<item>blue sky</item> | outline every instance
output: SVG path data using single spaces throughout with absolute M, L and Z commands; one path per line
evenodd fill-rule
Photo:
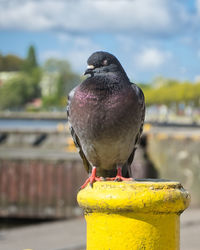
M 32 44 L 36 49 L 39 61 L 41 64 L 50 57 L 54 57 L 68 60 L 72 65 L 74 70 L 81 73 L 85 70 L 87 59 L 92 52 L 99 50 L 105 50 L 116 55 L 121 62 L 128 74 L 131 80 L 138 82 L 151 82 L 155 77 L 161 76 L 183 80 L 195 81 L 200 80 L 200 0 L 172 0 L 68 0 L 0 0 L 0 52 L 3 54 L 12 53 L 25 57 L 28 46 Z

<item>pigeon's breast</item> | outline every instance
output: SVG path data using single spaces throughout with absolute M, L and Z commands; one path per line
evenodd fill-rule
M 113 141 L 113 136 L 119 135 L 124 132 L 127 132 L 127 129 L 133 129 L 134 123 L 136 126 L 139 114 L 138 106 L 136 97 L 133 92 L 127 89 L 123 89 L 119 91 L 115 91 L 113 92 L 106 89 L 98 89 L 96 90 L 78 91 L 76 92 L 71 104 L 71 121 L 75 130 L 81 136 L 85 137 L 92 139 L 101 139 L 104 137 L 108 138 L 111 137 Z
M 76 92 L 72 101 L 70 109 L 71 110 L 70 121 L 76 133 L 80 140 L 83 149 L 89 161 L 96 165 L 100 165 L 107 169 L 112 168 L 114 163 L 121 163 L 125 162 L 132 152 L 134 147 L 135 139 L 140 127 L 140 111 L 137 98 L 132 89 L 127 87 L 119 90 L 109 91 L 104 89 L 77 91 Z

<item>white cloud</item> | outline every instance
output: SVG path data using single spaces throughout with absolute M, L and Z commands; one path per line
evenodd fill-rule
M 196 75 L 194 78 L 194 82 L 199 83 L 200 81 L 200 75 Z
M 69 61 L 74 69 L 79 72 L 83 72 L 85 70 L 88 58 L 94 51 L 101 50 L 103 49 L 97 44 L 93 42 L 88 38 L 84 36 L 74 36 L 62 34 L 60 35 L 59 33 L 58 38 L 61 42 L 65 42 L 67 41 L 70 45 L 71 46 L 67 49 L 69 50 L 62 51 L 58 49 L 56 50 L 47 50 L 43 52 L 40 56 L 40 59 L 43 61 L 47 60 L 47 59 L 52 57 L 55 58 L 65 59 Z
M 65 44 L 66 42 L 70 42 L 71 40 L 71 35 L 65 32 L 66 33 L 60 32 L 58 34 L 57 32 L 57 37 L 59 41 L 60 42 Z
M 85 69 L 87 65 L 87 60 L 90 55 L 94 52 L 102 49 L 96 44 L 94 44 L 91 42 L 89 46 L 83 46 L 81 49 L 80 46 L 75 46 L 69 50 L 66 54 L 66 59 L 68 59 L 72 65 L 72 66 L 76 71 L 83 72 Z
M 196 6 L 198 15 L 200 16 L 200 0 L 196 0 Z
M 153 33 L 168 34 L 171 32 L 175 32 L 185 22 L 187 13 L 183 11 L 184 8 L 179 4 L 175 4 L 176 1 L 171 2 L 167 0 L 155 0 L 115 1 L 102 1 L 98 0 L 94 1 L 89 0 L 71 1 L 66 1 L 62 0 L 56 1 L 49 1 L 45 0 L 41 1 L 36 1 L 32 0 L 28 1 L 14 0 L 16 1 L 7 0 L 4 4 L 0 2 L 0 28 L 5 29 L 12 28 L 30 30 L 39 30 L 56 29 L 74 32 L 107 31 L 127 31 L 143 33 Z
M 117 35 L 115 36 L 116 40 L 118 43 L 122 51 L 123 50 L 125 52 L 130 53 L 130 52 L 133 48 L 135 44 L 136 46 L 135 39 L 133 37 L 129 36 L 122 34 L 124 35 Z
M 159 50 L 155 48 L 144 48 L 136 57 L 136 61 L 139 67 L 143 69 L 150 70 L 158 68 L 162 65 L 167 62 L 167 61 L 171 56 L 170 52 L 166 52 Z
M 181 68 L 180 66 L 180 71 L 181 75 L 185 75 L 187 72 L 187 68 L 183 66 Z
M 197 55 L 200 59 L 200 49 L 198 50 L 197 51 Z
M 40 60 L 43 61 L 44 61 L 50 58 L 63 58 L 63 53 L 61 51 L 57 50 L 46 50 L 40 54 Z

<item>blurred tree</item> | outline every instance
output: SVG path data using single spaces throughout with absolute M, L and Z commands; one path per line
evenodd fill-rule
M 200 107 L 200 81 L 198 84 L 197 82 L 194 86 L 194 106 L 199 107 Z
M 0 54 L 0 71 L 20 71 L 22 68 L 24 61 L 23 59 L 15 55 L 9 54 L 5 56 L 4 56 Z
M 18 76 L 9 80 L 4 84 L 0 87 L 0 109 L 17 109 L 22 108 L 24 104 L 31 101 L 35 96 L 35 86 L 31 78 L 29 77 L 25 74 L 22 74 Z
M 51 58 L 46 61 L 43 68 L 45 72 L 49 74 L 53 74 L 58 73 L 57 81 L 55 81 L 55 91 L 52 95 L 47 97 L 47 96 L 43 97 L 43 105 L 46 106 L 50 105 L 53 106 L 57 106 L 64 107 L 66 106 L 66 102 L 67 96 L 71 89 L 75 86 L 80 82 L 80 76 L 74 72 L 73 71 L 68 61 L 64 60 L 54 59 L 56 58 Z
M 0 87 L 0 109 L 18 109 L 23 107 L 27 102 L 31 102 L 32 100 L 41 96 L 41 92 L 39 83 L 41 78 L 41 70 L 38 65 L 35 53 L 35 50 L 33 46 L 30 46 L 28 50 L 26 59 L 24 60 L 14 55 L 10 55 L 4 56 L 0 55 L 0 70 L 5 71 L 12 71 L 21 70 L 21 73 L 17 76 L 14 77 L 9 80 L 5 81 Z
M 49 58 L 44 64 L 43 68 L 44 70 L 45 71 L 49 73 L 62 72 L 67 72 L 71 71 L 71 67 L 68 61 L 64 60 L 62 60 L 54 58 Z
M 36 56 L 35 49 L 33 45 L 31 45 L 28 49 L 27 56 L 24 62 L 24 66 L 23 67 L 24 71 L 29 73 L 30 72 L 34 69 L 37 68 L 38 64 L 36 58 Z
M 152 89 L 152 85 L 144 83 L 140 83 L 138 84 L 137 84 L 143 91 L 146 90 Z
M 41 97 L 41 89 L 39 83 L 41 79 L 42 73 L 41 69 L 38 65 L 36 55 L 35 49 L 33 45 L 31 45 L 28 49 L 26 58 L 23 65 L 23 72 L 27 74 L 31 79 L 32 89 L 33 87 L 34 91 L 33 98 Z
M 0 52 L 0 71 L 3 71 L 3 56 Z
M 140 85 L 143 90 L 146 98 L 146 102 L 147 106 L 149 105 L 158 104 L 156 105 L 164 104 L 168 106 L 170 106 L 175 105 L 177 108 L 177 112 L 178 110 L 180 102 L 181 103 L 185 105 L 195 105 L 195 106 L 199 105 L 200 95 L 200 82 L 199 84 L 195 84 L 188 82 L 178 82 L 177 80 L 173 80 L 169 79 L 159 78 L 159 83 L 154 84 L 150 85 Z

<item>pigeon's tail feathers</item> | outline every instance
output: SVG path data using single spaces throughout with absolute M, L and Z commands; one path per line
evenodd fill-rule
M 133 150 L 133 151 L 129 157 L 127 161 L 123 166 L 122 171 L 122 176 L 126 178 L 130 178 L 132 177 L 131 166 L 132 163 L 134 158 L 135 152 L 137 148 L 135 146 Z
M 134 90 L 134 91 L 138 97 L 139 102 L 141 110 L 141 124 L 139 134 L 139 140 L 142 133 L 143 129 L 143 128 L 145 117 L 145 99 L 144 94 L 140 87 L 135 84 L 136 83 L 131 83 L 131 85 Z

